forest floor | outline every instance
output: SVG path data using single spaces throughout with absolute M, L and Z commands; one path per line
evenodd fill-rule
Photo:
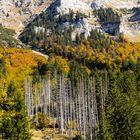
M 74 131 L 70 133 L 71 132 L 63 132 L 63 134 L 60 134 L 58 130 L 59 129 L 55 129 L 55 130 L 52 128 L 47 128 L 43 130 L 37 130 L 33 129 L 31 130 L 32 136 L 32 140 L 42 140 L 46 139 L 61 140 L 67 140 L 70 135 L 72 136 L 70 137 L 72 137 L 76 136 L 77 132 L 74 132 Z

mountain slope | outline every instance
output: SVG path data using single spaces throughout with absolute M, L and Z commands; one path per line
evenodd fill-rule
M 14 0 L 0 0 L 0 24 L 8 28 L 13 29 L 19 34 L 20 30 L 22 30 L 24 28 L 25 24 L 24 22 L 28 22 L 27 21 L 32 19 L 37 14 L 38 14 L 44 9 L 51 3 L 51 0 L 20 0 L 22 1 Z
M 51 12 L 56 12 L 60 14 L 60 15 L 64 15 L 69 13 L 69 10 L 71 10 L 75 13 L 78 11 L 88 16 L 81 22 L 83 23 L 79 23 L 81 27 L 74 31 L 72 35 L 73 40 L 78 32 L 82 33 L 84 32 L 86 33 L 86 37 L 89 36 L 89 32 L 93 29 L 97 29 L 104 32 L 105 31 L 109 32 L 117 26 L 113 24 L 106 24 L 108 25 L 102 27 L 101 23 L 99 21 L 98 16 L 97 18 L 93 12 L 93 11 L 97 10 L 100 8 L 111 8 L 120 15 L 121 19 L 121 22 L 119 26 L 119 32 L 124 33 L 126 37 L 130 39 L 130 41 L 138 42 L 139 40 L 140 35 L 139 26 L 139 15 L 135 15 L 136 10 L 131 10 L 132 8 L 135 9 L 140 6 L 138 2 L 138 0 L 107 0 L 40 0 L 25 0 L 19 1 L 9 0 L 3 1 L 5 0 L 1 0 L 0 3 L 0 24 L 9 28 L 16 30 L 17 34 L 16 38 L 17 37 L 26 25 L 34 19 L 39 14 L 47 9 L 48 12 L 49 10 L 51 15 L 53 13 Z M 64 23 L 65 25 L 68 23 Z
M 98 30 L 98 31 L 106 33 L 112 36 L 116 36 L 122 33 L 124 34 L 125 38 L 127 38 L 131 41 L 135 42 L 139 42 L 139 38 L 140 34 L 139 28 L 134 28 L 133 25 L 139 22 L 139 18 L 135 18 L 135 22 L 131 22 L 129 19 L 134 16 L 139 10 L 139 5 L 136 1 L 132 1 L 114 0 L 110 2 L 110 1 L 106 0 L 102 1 L 98 0 L 94 1 L 88 0 L 89 1 L 83 0 L 76 0 L 72 1 L 68 0 L 56 0 L 45 10 L 39 15 L 31 22 L 26 27 L 24 31 L 20 36 L 21 40 L 25 43 L 32 45 L 36 46 L 34 43 L 32 44 L 33 40 L 36 40 L 35 37 L 41 38 L 37 35 L 41 34 L 47 38 L 51 35 L 54 34 L 59 34 L 63 35 L 69 33 L 67 40 L 68 39 L 74 41 L 76 40 L 76 36 L 79 35 L 84 35 L 85 39 L 89 37 L 92 30 Z M 26 35 L 28 36 L 29 35 L 33 37 L 33 39 L 26 37 Z M 66 32 L 63 30 L 67 30 Z

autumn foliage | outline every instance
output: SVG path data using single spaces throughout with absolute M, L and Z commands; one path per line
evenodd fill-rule
M 47 59 L 34 53 L 30 50 L 21 49 L 13 48 L 3 49 L 5 48 L 0 48 L 0 56 L 1 64 L 3 68 L 2 74 L 3 76 L 5 72 L 5 77 L 3 78 L 6 78 L 7 82 L 11 81 L 11 80 L 18 84 L 24 83 L 25 76 L 32 75 L 36 69 L 42 65 L 47 63 Z M 1 80 L 2 78 L 2 77 L 0 78 Z
M 103 65 L 106 67 L 122 68 L 125 65 L 129 63 L 131 63 L 135 64 L 140 56 L 140 44 L 138 43 L 132 43 L 128 42 L 124 43 L 118 43 L 112 42 L 112 43 L 109 47 L 105 48 L 93 48 L 90 46 L 88 41 L 84 42 L 86 43 L 82 43 L 82 44 L 75 47 L 72 47 L 68 46 L 62 47 L 58 45 L 55 45 L 52 49 L 51 47 L 50 52 L 69 59 L 69 60 L 74 59 L 79 62 L 82 63 L 89 65 L 91 67 L 95 67 L 98 65 Z

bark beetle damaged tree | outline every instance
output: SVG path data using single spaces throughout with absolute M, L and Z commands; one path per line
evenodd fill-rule
M 30 118 L 33 118 L 33 116 L 36 116 L 36 126 L 39 123 L 37 115 L 39 112 L 55 120 L 56 120 L 53 125 L 54 130 L 58 127 L 59 133 L 63 133 L 64 131 L 68 135 L 69 139 L 72 139 L 74 132 L 77 132 L 82 139 L 82 136 L 84 140 L 92 140 L 97 138 L 97 136 L 99 129 L 98 124 L 99 126 L 99 115 L 98 108 L 101 108 L 102 112 L 100 112 L 100 114 L 104 112 L 105 102 L 106 97 L 108 93 L 107 92 L 108 84 L 107 86 L 108 81 L 107 74 L 107 73 L 103 74 L 105 78 L 104 79 L 105 81 L 101 78 L 98 79 L 98 81 L 95 79 L 95 75 L 88 78 L 83 77 L 83 76 L 77 80 L 77 82 L 66 77 L 62 74 L 57 75 L 53 78 L 49 75 L 48 78 L 40 79 L 39 83 L 37 83 L 33 86 L 32 87 L 32 82 L 30 78 L 28 77 L 26 78 L 25 83 L 25 104 L 27 109 L 27 113 Z M 98 82 L 99 82 L 99 89 L 96 89 L 96 82 Z M 97 103 L 97 97 L 99 101 L 99 103 Z

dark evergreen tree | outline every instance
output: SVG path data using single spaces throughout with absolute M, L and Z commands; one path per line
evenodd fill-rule
M 1 94 L 0 97 L 0 109 L 3 113 L 0 117 L 0 134 L 1 134 L 3 139 L 8 140 L 29 140 L 30 138 L 29 125 L 29 121 L 27 116 L 26 115 L 25 110 L 24 99 L 22 93 L 21 95 L 20 90 L 19 92 L 12 81 L 9 85 L 5 94 Z

